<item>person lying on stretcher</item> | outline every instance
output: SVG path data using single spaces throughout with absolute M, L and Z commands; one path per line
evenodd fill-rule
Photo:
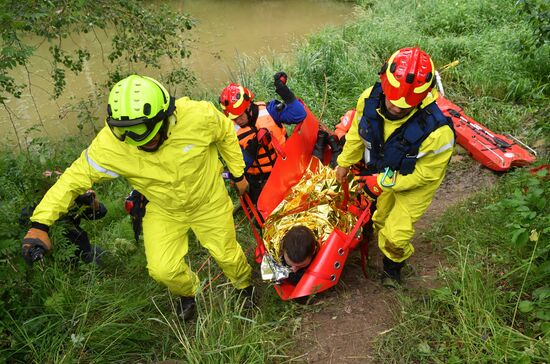
M 263 239 L 267 251 L 262 260 L 261 269 L 263 279 L 278 282 L 285 280 L 290 283 L 296 285 L 332 231 L 336 228 L 347 234 L 351 231 L 357 219 L 352 213 L 340 209 L 343 199 L 343 193 L 340 185 L 335 178 L 335 172 L 328 166 L 323 166 L 315 156 L 308 169 L 298 184 L 294 186 L 289 194 L 274 210 L 266 220 L 263 229 Z

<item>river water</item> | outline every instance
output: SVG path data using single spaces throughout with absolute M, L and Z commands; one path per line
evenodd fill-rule
M 347 2 L 323 0 L 260 0 L 256 1 L 244 0 L 173 0 L 157 2 L 167 4 L 175 10 L 190 14 L 198 23 L 190 32 L 192 41 L 189 45 L 192 53 L 186 64 L 197 77 L 197 90 L 199 94 L 211 90 L 221 90 L 232 78 L 237 69 L 237 58 L 249 60 L 246 71 L 252 71 L 259 57 L 275 57 L 291 60 L 293 50 L 297 43 L 307 35 L 318 31 L 324 27 L 341 25 L 352 18 L 353 5 Z M 84 107 L 70 108 L 78 100 L 84 99 L 93 100 L 98 93 L 106 101 L 108 91 L 99 86 L 105 81 L 106 69 L 106 51 L 104 45 L 108 43 L 107 35 L 98 33 L 99 41 L 88 34 L 70 36 L 69 47 L 77 47 L 85 44 L 91 55 L 91 59 L 85 65 L 83 72 L 79 76 L 68 75 L 66 91 L 57 101 L 51 98 L 53 88 L 49 79 L 47 64 L 44 57 L 47 53 L 48 45 L 44 44 L 38 48 L 27 69 L 20 68 L 14 74 L 17 79 L 26 84 L 30 78 L 32 86 L 24 90 L 21 99 L 12 99 L 7 102 L 9 112 L 2 110 L 0 117 L 0 127 L 4 132 L 3 144 L 16 147 L 18 139 L 23 146 L 37 136 L 46 136 L 53 139 L 78 133 L 77 123 L 79 110 Z M 104 117 L 105 104 L 90 103 L 86 106 L 99 121 Z M 30 39 L 31 43 L 38 44 L 38 39 Z M 152 76 L 155 71 L 147 70 Z

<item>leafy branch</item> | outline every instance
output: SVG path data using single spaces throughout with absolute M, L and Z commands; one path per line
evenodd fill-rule
M 189 16 L 177 13 L 165 6 L 149 5 L 139 0 L 92 0 L 69 1 L 65 0 L 35 1 L 5 0 L 0 3 L 0 34 L 2 41 L 0 52 L 0 104 L 11 96 L 19 98 L 28 81 L 16 80 L 10 73 L 19 66 L 27 65 L 38 46 L 30 44 L 29 40 L 38 38 L 49 43 L 49 58 L 51 65 L 50 73 L 53 86 L 53 98 L 59 97 L 66 87 L 66 72 L 81 73 L 84 64 L 94 56 L 83 46 L 77 46 L 77 50 L 69 50 L 64 41 L 72 35 L 91 32 L 95 33 L 98 29 L 110 34 L 111 49 L 106 58 L 117 68 L 131 69 L 133 63 L 140 63 L 148 67 L 160 68 L 163 57 L 180 60 L 189 56 L 185 34 L 194 24 Z M 190 78 L 188 72 L 183 72 L 184 77 Z M 124 71 L 113 73 L 124 75 Z

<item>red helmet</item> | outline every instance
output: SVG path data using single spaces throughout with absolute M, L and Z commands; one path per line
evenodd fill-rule
M 419 48 L 404 48 L 397 51 L 385 62 L 379 74 L 381 79 L 382 89 L 386 98 L 394 105 L 401 108 L 407 108 L 414 107 L 421 103 L 432 88 L 434 84 L 434 65 L 430 57 L 423 51 Z
M 225 115 L 232 119 L 236 118 L 244 113 L 250 105 L 254 96 L 254 94 L 246 88 L 238 84 L 232 83 L 223 89 L 219 98 L 219 102 L 222 109 Z

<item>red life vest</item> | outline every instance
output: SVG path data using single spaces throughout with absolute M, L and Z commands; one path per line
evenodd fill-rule
M 255 104 L 259 107 L 258 117 L 256 121 L 255 126 L 251 127 L 237 127 L 237 134 L 240 146 L 245 150 L 251 138 L 256 138 L 258 130 L 264 128 L 268 130 L 272 139 L 275 139 L 282 148 L 286 141 L 286 130 L 284 126 L 279 127 L 272 118 L 267 110 L 265 103 L 259 103 L 261 102 Z M 270 141 L 267 145 L 259 140 L 258 145 L 258 151 L 255 159 L 251 166 L 248 168 L 247 173 L 255 175 L 260 174 L 270 173 L 277 158 L 277 152 Z

